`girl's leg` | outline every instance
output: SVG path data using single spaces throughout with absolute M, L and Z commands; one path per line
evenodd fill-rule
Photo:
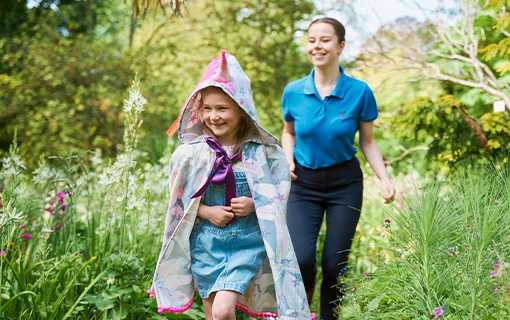
M 216 292 L 214 292 L 210 294 L 208 298 L 201 300 L 203 301 L 204 311 L 206 315 L 206 320 L 213 320 L 212 308 L 215 296 L 216 296 Z
M 218 291 L 215 295 L 214 301 L 212 307 L 212 320 L 236 320 L 235 309 L 238 299 L 240 295 L 238 292 L 230 291 Z

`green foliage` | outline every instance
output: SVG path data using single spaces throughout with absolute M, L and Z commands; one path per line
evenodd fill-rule
M 419 98 L 404 105 L 398 112 L 399 116 L 391 119 L 391 126 L 399 135 L 403 139 L 407 139 L 430 146 L 428 153 L 431 158 L 438 161 L 436 169 L 440 168 L 442 163 L 452 163 L 463 159 L 480 156 L 486 153 L 493 156 L 501 156 L 510 145 L 510 133 L 508 129 L 508 114 L 504 113 L 499 114 L 487 113 L 477 121 L 467 114 L 460 101 L 456 100 L 451 96 L 444 96 L 437 102 L 427 98 Z M 488 142 L 486 151 L 483 144 L 484 137 Z M 477 132 L 476 128 L 483 129 L 483 133 Z
M 7 38 L 0 38 L 0 125 L 4 128 L 0 134 L 0 148 L 4 149 L 12 140 L 14 129 L 19 128 L 19 138 L 28 168 L 35 168 L 40 153 L 50 153 L 56 155 L 65 155 L 74 150 L 101 148 L 109 155 L 113 155 L 118 147 L 114 144 L 121 139 L 123 128 L 118 125 L 121 107 L 120 101 L 134 74 L 133 68 L 140 65 L 137 57 L 126 51 L 118 41 L 105 41 L 86 31 L 92 27 L 89 22 L 83 21 L 86 2 L 77 2 L 72 5 L 61 4 L 58 11 L 42 7 L 45 2 L 37 8 L 26 10 L 27 20 L 20 31 Z M 31 23 L 37 18 L 40 24 Z
M 26 7 L 26 3 L 10 2 L 12 12 L 2 12 L 0 20 L 6 27 L 0 31 L 0 126 L 5 129 L 0 132 L 0 155 L 6 155 L 15 127 L 19 128 L 19 141 L 27 168 L 34 169 L 42 153 L 66 157 L 71 152 L 100 149 L 105 156 L 112 157 L 118 150 L 123 131 L 120 101 L 136 71 L 144 82 L 146 95 L 152 103 L 146 107 L 145 122 L 150 124 L 140 130 L 140 150 L 151 154 L 151 159 L 155 164 L 169 146 L 164 132 L 178 115 L 182 106 L 205 69 L 207 63 L 223 49 L 237 56 L 252 82 L 255 102 L 263 125 L 278 135 L 282 128 L 280 101 L 283 88 L 289 81 L 306 75 L 310 68 L 294 38 L 299 22 L 308 20 L 314 9 L 312 1 L 260 1 L 255 4 L 251 1 L 194 1 L 189 3 L 189 13 L 179 18 L 141 16 L 133 18 L 131 4 L 121 0 L 111 1 L 42 1 L 33 8 Z M 12 24 L 16 17 L 23 19 Z
M 132 319 L 165 318 L 158 315 L 154 299 L 149 299 L 145 291 L 150 285 L 159 247 L 161 229 L 154 227 L 163 225 L 164 215 L 156 214 L 166 211 L 165 191 L 167 178 L 161 165 L 150 166 L 143 169 L 136 166 L 136 148 L 140 118 L 145 102 L 135 81 L 124 107 L 126 116 L 123 153 L 118 155 L 117 161 L 107 166 L 97 153 L 90 159 L 98 172 L 91 172 L 82 156 L 54 157 L 39 162 L 40 167 L 30 175 L 25 169 L 16 144 L 12 147 L 8 158 L 3 158 L 4 165 L 0 171 L 0 186 L 4 188 L 0 202 L 0 249 L 0 317 L 7 319 L 90 319 L 96 317 L 108 319 Z M 191 310 L 187 318 L 198 319 L 202 313 L 197 310 Z
M 496 62 L 495 67 L 496 70 L 501 76 L 510 71 L 510 39 L 508 36 L 508 30 L 510 30 L 510 15 L 508 11 L 510 4 L 507 0 L 490 0 L 488 3 L 487 8 L 492 11 L 494 17 L 492 28 L 493 34 L 499 35 L 497 39 L 491 43 L 485 43 L 485 46 L 480 48 L 480 52 L 483 53 L 483 58 L 486 60 L 493 60 L 497 58 L 501 59 Z M 506 31 L 506 34 L 500 31 Z M 506 10 L 502 10 L 502 8 L 506 8 Z
M 417 180 L 398 202 L 397 206 L 386 210 L 389 219 L 377 229 L 389 239 L 388 250 L 391 254 L 385 258 L 381 255 L 373 257 L 375 268 L 374 272 L 365 273 L 347 280 L 346 295 L 343 300 L 342 317 L 346 319 L 411 319 L 438 318 L 439 306 L 444 306 L 444 317 L 448 319 L 503 319 L 510 315 L 510 289 L 507 284 L 510 279 L 508 271 L 510 252 L 508 237 L 510 233 L 508 220 L 510 180 L 510 167 L 506 159 L 495 164 L 468 170 L 460 170 L 445 181 L 436 181 L 420 185 Z

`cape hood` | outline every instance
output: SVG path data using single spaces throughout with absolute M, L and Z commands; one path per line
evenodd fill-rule
M 259 129 L 261 138 L 255 142 L 266 144 L 277 144 L 277 139 L 260 125 L 253 100 L 251 87 L 249 79 L 234 56 L 228 54 L 223 50 L 220 57 L 213 59 L 209 64 L 204 75 L 197 85 L 184 105 L 179 119 L 178 136 L 183 143 L 190 143 L 203 140 L 207 135 L 204 131 L 204 123 L 200 120 L 199 111 L 201 104 L 201 90 L 211 86 L 220 88 L 231 98 L 235 101 L 242 110 L 247 113 Z M 166 132 L 171 135 L 172 127 Z

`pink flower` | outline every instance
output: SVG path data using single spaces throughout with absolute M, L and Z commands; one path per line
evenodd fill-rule
M 64 212 L 65 212 L 67 205 L 63 204 L 61 207 L 61 211 Z
M 1 248 L 0 253 L 2 256 L 6 256 L 6 252 L 2 249 Z
M 31 235 L 27 233 L 23 234 L 22 233 L 21 238 L 22 238 L 30 240 L 31 239 Z
M 146 292 L 148 293 L 150 298 L 153 298 L 155 295 L 155 291 L 151 289 L 148 289 Z
M 369 272 L 364 272 L 364 276 L 367 277 L 369 277 Z
M 20 229 L 24 229 L 26 226 L 27 225 L 22 225 L 21 224 Z

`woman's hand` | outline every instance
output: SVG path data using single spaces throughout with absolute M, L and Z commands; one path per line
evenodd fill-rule
M 235 216 L 232 211 L 232 207 L 224 206 L 209 206 L 202 204 L 200 204 L 197 214 L 200 218 L 206 219 L 214 225 L 221 228 L 225 227 Z
M 249 197 L 242 196 L 238 198 L 232 198 L 231 201 L 232 212 L 237 216 L 243 217 L 255 211 L 255 207 L 254 204 L 253 199 Z
M 383 203 L 387 204 L 393 202 L 395 198 L 395 189 L 390 180 L 382 180 L 383 201 Z

